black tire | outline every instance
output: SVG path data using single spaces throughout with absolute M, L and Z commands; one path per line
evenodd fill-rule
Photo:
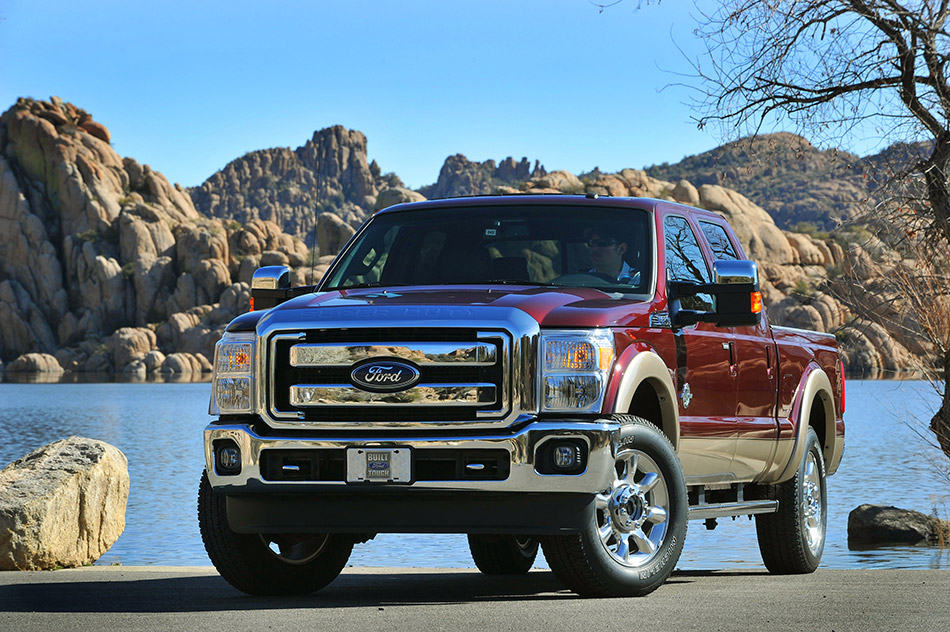
M 200 484 L 198 498 L 198 519 L 201 536 L 210 559 L 222 577 L 240 591 L 254 595 L 270 595 L 309 594 L 325 586 L 338 576 L 349 558 L 353 544 L 351 536 L 334 534 L 239 534 L 231 530 L 227 522 L 226 497 L 212 488 L 204 471 Z
M 539 539 L 529 536 L 468 534 L 469 547 L 476 566 L 482 573 L 492 575 L 514 575 L 527 573 L 531 568 L 536 558 L 539 547 Z
M 671 443 L 655 425 L 637 417 L 619 416 L 623 425 L 616 458 L 617 477 L 609 489 L 598 495 L 594 519 L 588 529 L 579 534 L 542 537 L 542 545 L 547 561 L 557 578 L 567 587 L 580 595 L 597 597 L 640 596 L 648 594 L 664 583 L 676 565 L 684 545 L 688 515 L 687 492 L 681 465 Z
M 807 432 L 805 453 L 794 477 L 786 482 L 768 487 L 768 498 L 780 501 L 777 513 L 756 515 L 756 526 L 759 548 L 764 562 L 769 572 L 777 574 L 803 574 L 813 572 L 819 565 L 824 547 L 827 524 L 827 503 L 825 469 L 820 443 L 813 429 L 809 428 Z

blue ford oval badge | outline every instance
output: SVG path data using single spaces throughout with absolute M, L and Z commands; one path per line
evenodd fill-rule
M 415 384 L 420 378 L 420 370 L 408 363 L 394 360 L 390 361 L 377 360 L 357 366 L 351 373 L 351 379 L 354 385 L 363 390 L 374 392 L 393 392 L 407 389 Z

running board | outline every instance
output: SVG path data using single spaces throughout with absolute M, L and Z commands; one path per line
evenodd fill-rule
M 757 500 L 750 501 L 725 503 L 717 504 L 704 504 L 689 507 L 688 516 L 689 520 L 737 516 L 770 513 L 778 511 L 778 500 Z

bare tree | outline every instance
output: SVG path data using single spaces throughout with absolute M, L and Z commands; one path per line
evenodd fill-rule
M 699 90 L 696 100 L 699 127 L 718 125 L 725 137 L 741 137 L 778 126 L 790 126 L 812 139 L 841 141 L 872 136 L 885 145 L 901 142 L 916 150 L 901 167 L 884 173 L 868 216 L 904 258 L 910 258 L 916 263 L 895 265 L 889 298 L 868 313 L 918 319 L 917 330 L 930 339 L 938 356 L 935 376 L 943 403 L 930 422 L 942 450 L 950 457 L 950 358 L 945 317 L 931 318 L 934 308 L 947 308 L 946 264 L 950 259 L 950 95 L 947 64 L 950 59 L 950 33 L 947 28 L 950 0 L 725 0 L 709 13 L 700 13 L 697 34 L 706 44 L 708 54 L 693 62 Z M 892 306 L 903 299 L 903 307 Z

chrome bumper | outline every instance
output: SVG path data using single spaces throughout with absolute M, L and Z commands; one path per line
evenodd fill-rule
M 345 491 L 355 493 L 362 489 L 378 491 L 382 487 L 398 487 L 408 490 L 455 491 L 595 493 L 606 489 L 615 478 L 614 457 L 620 425 L 607 419 L 588 422 L 568 421 L 536 421 L 525 426 L 514 434 L 488 433 L 466 436 L 388 434 L 376 431 L 370 435 L 354 434 L 343 438 L 325 433 L 289 433 L 285 436 L 262 436 L 254 431 L 250 424 L 211 423 L 204 431 L 204 446 L 206 467 L 211 485 L 227 493 L 242 493 L 273 490 L 280 493 Z M 409 484 L 361 483 L 348 483 L 340 481 L 267 481 L 261 476 L 260 455 L 262 450 L 273 449 L 293 450 L 363 448 L 376 446 L 455 450 L 464 449 L 504 449 L 510 454 L 510 474 L 505 480 L 452 481 L 422 481 Z M 534 459 L 537 446 L 554 438 L 577 438 L 586 442 L 589 452 L 586 470 L 576 475 L 543 475 L 535 470 Z M 213 442 L 231 439 L 241 450 L 242 465 L 240 474 L 228 476 L 217 475 L 214 465 Z

